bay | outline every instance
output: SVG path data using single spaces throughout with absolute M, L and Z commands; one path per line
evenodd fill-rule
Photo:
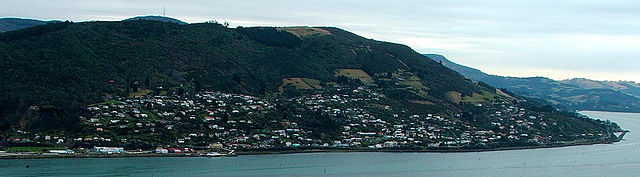
M 552 148 L 482 152 L 446 153 L 392 153 L 372 152 L 316 153 L 267 155 L 251 155 L 234 157 L 216 158 L 147 157 L 143 158 L 100 158 L 78 159 L 10 159 L 0 160 L 0 176 L 521 176 L 525 177 L 536 176 L 640 176 L 640 113 L 622 113 L 583 111 L 582 113 L 594 118 L 607 119 L 616 122 L 624 129 L 631 130 L 626 135 L 624 140 L 618 143 Z

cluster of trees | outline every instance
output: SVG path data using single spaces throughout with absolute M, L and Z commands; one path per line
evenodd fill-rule
M 269 46 L 276 47 L 283 47 L 292 48 L 302 43 L 302 40 L 296 36 L 288 32 L 276 29 L 275 27 L 252 27 L 246 28 L 240 26 L 240 27 L 236 28 L 236 31 L 245 35 L 250 38 L 250 39 Z

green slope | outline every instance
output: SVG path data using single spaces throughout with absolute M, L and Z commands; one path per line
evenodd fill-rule
M 399 71 L 406 71 L 419 78 L 424 88 L 420 91 L 421 97 L 416 99 L 435 103 L 440 106 L 429 107 L 435 112 L 457 112 L 460 108 L 446 97 L 449 92 L 460 92 L 463 96 L 487 90 L 493 92 L 491 88 L 478 85 L 466 79 L 456 72 L 426 58 L 406 46 L 367 39 L 337 28 L 317 27 L 331 34 L 297 36 L 284 30 L 268 27 L 235 29 L 212 23 L 182 25 L 154 21 L 136 20 L 118 22 L 55 23 L 0 34 L 0 96 L 0 100 L 3 122 L 28 124 L 33 116 L 26 110 L 32 106 L 50 108 L 57 117 L 72 117 L 84 105 L 100 102 L 113 95 L 127 95 L 139 88 L 168 93 L 211 90 L 258 95 L 277 93 L 283 78 L 309 78 L 327 82 L 336 80 L 335 72 L 340 69 L 360 69 L 372 76 L 383 75 Z

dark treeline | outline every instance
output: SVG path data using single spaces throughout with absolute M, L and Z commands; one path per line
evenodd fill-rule
M 283 47 L 292 48 L 302 43 L 302 40 L 296 36 L 288 32 L 284 31 L 280 31 L 273 27 L 251 27 L 247 28 L 239 27 L 235 30 L 245 35 L 251 39 L 268 46 L 277 47 Z

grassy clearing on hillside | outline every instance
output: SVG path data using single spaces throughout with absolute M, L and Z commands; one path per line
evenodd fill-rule
M 448 91 L 446 95 L 449 100 L 456 103 L 460 103 L 462 100 L 462 94 L 460 92 L 454 91 Z
M 305 78 L 301 78 L 306 84 L 316 89 L 320 89 L 324 88 L 320 85 L 321 83 L 321 81 L 315 79 Z
M 277 28 L 277 30 L 281 31 L 285 31 L 293 34 L 300 38 L 301 38 L 314 35 L 330 35 L 332 34 L 328 31 L 323 29 L 318 28 L 306 27 L 283 27 L 281 28 Z
M 456 103 L 464 102 L 477 103 L 493 100 L 495 100 L 495 98 L 494 98 L 496 95 L 487 91 L 483 91 L 481 92 L 482 94 L 477 93 L 473 93 L 473 95 L 471 96 L 465 96 L 463 97 L 461 93 L 454 91 L 449 91 L 451 92 L 447 92 L 447 97 L 452 101 Z
M 312 87 L 305 83 L 302 79 L 298 78 L 285 78 L 282 80 L 283 84 L 283 85 L 287 85 L 291 84 L 293 86 L 297 89 L 312 89 Z
M 360 69 L 340 69 L 334 74 L 337 76 L 343 76 L 354 79 L 358 79 L 362 81 L 364 83 L 373 83 L 373 80 L 371 76 L 362 70 Z
M 320 89 L 323 87 L 321 86 L 320 85 L 321 81 L 315 79 L 305 78 L 283 78 L 282 80 L 282 84 L 279 89 L 280 90 L 282 91 L 285 85 L 291 85 L 293 86 L 297 89 Z
M 411 87 L 414 92 L 415 93 L 421 96 L 428 96 L 428 92 L 429 88 L 424 85 L 421 78 L 410 72 L 406 72 L 405 70 L 399 69 L 391 74 L 393 77 L 399 80 L 398 82 L 399 84 Z M 420 103 L 418 104 L 422 104 L 424 103 Z
M 487 91 L 482 91 L 481 90 L 482 94 L 474 93 L 473 94 L 470 98 L 470 96 L 465 96 L 462 101 L 465 102 L 478 103 L 488 101 L 496 99 L 493 97 L 496 95 Z
M 143 89 L 139 90 L 140 91 L 130 93 L 130 96 L 143 96 L 148 94 L 152 92 L 152 90 L 148 89 Z
M 412 76 L 410 79 L 398 82 L 401 83 L 399 84 L 411 86 L 415 88 L 420 88 L 424 87 L 419 77 L 416 76 Z
M 517 99 L 512 96 L 504 92 L 500 89 L 496 89 L 496 93 L 499 95 L 501 95 L 508 98 L 513 99 Z
M 427 90 L 427 87 L 424 86 L 420 78 L 414 75 L 411 75 L 402 81 L 400 81 L 397 83 L 404 85 L 410 86 L 414 88 L 422 90 L 422 89 Z

